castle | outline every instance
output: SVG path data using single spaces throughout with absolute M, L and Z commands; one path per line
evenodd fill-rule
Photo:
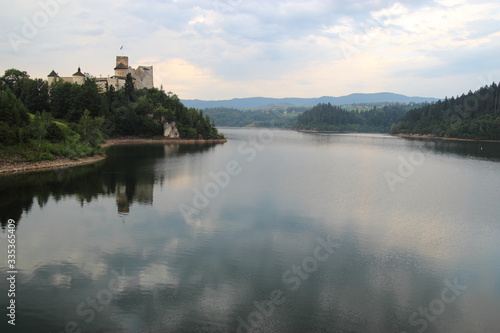
M 125 84 L 127 74 L 131 74 L 135 88 L 139 89 L 144 88 L 153 88 L 153 66 L 140 66 L 136 69 L 129 66 L 129 61 L 128 56 L 117 56 L 116 59 L 115 75 L 105 78 L 100 77 L 96 78 L 96 82 L 101 91 L 105 91 L 107 86 L 108 88 L 112 86 L 117 90 L 123 88 Z M 54 70 L 46 77 L 49 85 L 57 81 L 68 82 L 82 85 L 86 78 L 90 78 L 90 75 L 82 73 L 79 66 L 78 69 L 71 77 L 60 77 Z

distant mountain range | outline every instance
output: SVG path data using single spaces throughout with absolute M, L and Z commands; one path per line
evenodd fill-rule
M 266 98 L 262 97 L 242 98 L 237 98 L 229 100 L 220 100 L 212 101 L 193 99 L 195 100 L 181 100 L 182 103 L 188 107 L 201 109 L 221 107 L 241 109 L 247 109 L 278 106 L 314 106 L 320 103 L 330 103 L 334 105 L 362 104 L 365 103 L 385 103 L 383 102 L 393 103 L 397 102 L 402 103 L 408 103 L 413 102 L 417 103 L 428 102 L 435 102 L 439 99 L 428 97 L 411 97 L 393 93 L 384 92 L 380 93 L 356 93 L 345 96 L 337 97 L 330 97 L 326 96 L 317 98 Z

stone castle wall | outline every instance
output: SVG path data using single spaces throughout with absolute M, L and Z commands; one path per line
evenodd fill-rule
M 116 56 L 116 65 L 117 67 L 120 63 L 128 67 L 129 67 L 129 61 L 128 56 Z
M 135 85 L 136 89 L 149 88 L 153 88 L 153 66 L 139 66 L 137 69 L 129 68 L 129 72 L 130 72 L 133 78 L 135 78 Z

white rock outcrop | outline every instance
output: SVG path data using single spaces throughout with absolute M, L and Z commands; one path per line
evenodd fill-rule
M 172 123 L 166 122 L 164 124 L 164 137 L 172 139 L 176 139 L 180 137 L 180 135 L 175 122 L 170 122 Z

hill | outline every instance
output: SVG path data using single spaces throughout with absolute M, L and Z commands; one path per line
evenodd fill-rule
M 380 93 L 356 93 L 345 96 L 337 97 L 333 97 L 325 96 L 317 98 L 266 98 L 262 97 L 242 98 L 237 98 L 229 100 L 218 100 L 214 101 L 200 100 L 181 100 L 185 106 L 200 109 L 224 107 L 226 108 L 247 109 L 280 106 L 307 106 L 311 107 L 320 104 L 346 105 L 351 104 L 376 103 L 413 103 L 434 102 L 439 99 L 428 97 L 409 97 L 404 95 L 386 92 Z
M 492 85 L 483 87 L 475 92 L 469 91 L 467 95 L 463 94 L 459 97 L 446 98 L 435 103 L 411 110 L 397 123 L 392 126 L 391 133 L 396 134 L 420 134 L 454 138 L 473 139 L 500 140 L 500 88 L 495 82 Z
M 209 116 L 216 126 L 247 127 L 266 127 L 289 128 L 296 120 L 298 115 L 307 110 L 309 107 L 295 107 L 269 108 L 246 110 L 231 108 L 217 107 L 219 108 L 211 108 L 203 109 L 204 115 Z
M 339 106 L 329 104 L 319 104 L 309 110 L 298 116 L 296 123 L 292 126 L 293 129 L 311 131 L 346 132 L 376 132 L 387 133 L 393 124 L 404 116 L 408 110 L 415 107 L 415 103 L 413 105 L 396 103 L 379 108 L 375 107 L 367 111 L 347 110 Z
M 132 76 L 128 73 L 124 89 L 115 90 L 113 84 L 104 91 L 100 91 L 95 79 L 88 78 L 81 84 L 59 81 L 53 83 L 49 86 L 47 81 L 40 79 L 31 79 L 27 72 L 9 68 L 0 79 L 0 163 L 16 160 L 33 161 L 60 158 L 76 159 L 101 153 L 100 146 L 106 136 L 112 137 L 135 136 L 146 138 L 164 137 L 166 127 L 175 128 L 175 137 L 181 139 L 223 139 L 211 119 L 198 110 L 184 106 L 175 94 L 154 88 L 135 89 Z

